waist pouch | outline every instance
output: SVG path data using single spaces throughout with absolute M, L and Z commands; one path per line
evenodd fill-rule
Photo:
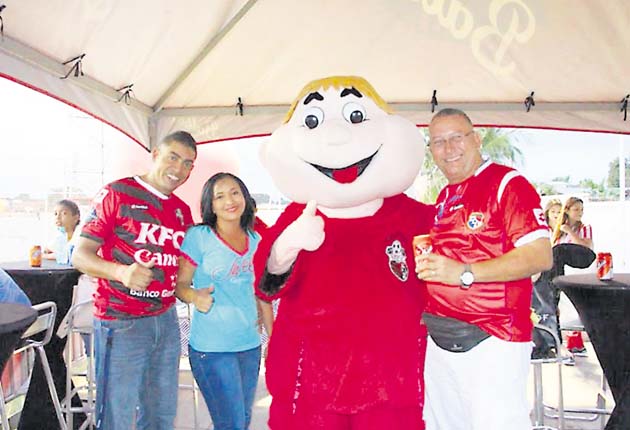
M 442 349 L 452 352 L 467 352 L 491 336 L 475 325 L 460 321 L 452 318 L 436 316 L 428 313 L 423 313 L 423 320 L 433 341 Z

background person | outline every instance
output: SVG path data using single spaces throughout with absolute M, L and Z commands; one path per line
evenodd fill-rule
M 592 227 L 583 223 L 582 218 L 584 210 L 583 200 L 577 197 L 569 197 L 566 201 L 562 208 L 561 216 L 555 227 L 553 237 L 553 245 L 567 243 L 571 243 L 584 246 L 593 250 L 593 240 Z M 584 344 L 583 335 L 581 331 L 573 331 L 567 334 L 567 349 L 576 356 L 587 356 L 587 350 Z
M 55 206 L 54 213 L 55 224 L 57 229 L 57 234 L 50 244 L 44 248 L 42 256 L 46 259 L 55 260 L 59 264 L 69 264 L 71 261 L 71 254 L 80 234 L 80 211 L 78 206 L 73 200 L 64 199 L 57 202 Z M 89 334 L 81 334 L 86 355 L 91 355 L 90 338 Z M 96 281 L 83 273 L 79 279 L 79 283 L 89 283 Z
M 557 332 L 559 339 L 562 339 L 559 324 L 559 315 L 558 304 L 560 297 L 560 291 L 552 282 L 553 277 L 557 275 L 557 269 L 553 267 L 548 271 L 538 273 L 532 276 L 533 287 L 532 302 L 532 307 L 540 319 L 538 323 L 544 325 Z M 536 359 L 554 357 L 561 352 L 556 350 L 556 345 L 553 336 L 540 330 L 533 331 L 533 338 L 534 346 L 532 352 L 532 358 Z M 545 205 L 544 210 L 544 217 L 546 223 L 552 232 L 557 224 L 562 210 L 562 202 L 558 199 L 554 198 L 549 200 Z M 575 365 L 574 358 L 570 355 L 563 360 L 566 365 Z
M 592 229 L 590 225 L 586 225 L 582 223 L 582 218 L 584 210 L 583 200 L 577 197 L 569 197 L 562 208 L 561 217 L 556 225 L 554 230 L 553 241 L 554 245 L 561 243 L 572 243 L 588 247 L 589 249 L 593 249 L 593 240 Z
M 425 369 L 425 418 L 427 429 L 472 430 L 527 430 L 531 428 L 526 392 L 530 358 L 533 325 L 530 316 L 532 290 L 531 275 L 548 269 L 553 265 L 549 235 L 537 192 L 526 179 L 513 169 L 484 160 L 481 155 L 481 140 L 468 116 L 463 111 L 444 108 L 433 117 L 429 126 L 430 141 L 429 148 L 437 166 L 446 176 L 448 183 L 438 196 L 435 223 L 430 232 L 434 252 L 416 257 L 418 278 L 427 281 L 428 301 L 423 318 L 429 332 Z
M 562 202 L 558 199 L 553 199 L 549 200 L 545 206 L 544 212 L 545 220 L 552 232 L 558 223 L 562 209 Z
M 205 399 L 215 430 L 245 430 L 249 427 L 259 372 L 261 355 L 261 339 L 258 329 L 258 316 L 257 301 L 254 295 L 252 260 L 261 236 L 254 230 L 255 208 L 252 197 L 244 183 L 237 177 L 228 173 L 218 173 L 211 177 L 203 187 L 201 202 L 202 223 L 188 230 L 182 246 L 176 292 L 178 298 L 187 303 L 194 303 L 195 309 L 192 320 L 189 347 L 189 358 L 193 374 Z M 272 321 L 271 304 L 261 303 L 262 321 L 268 334 L 272 332 Z
M 562 209 L 562 202 L 558 199 L 555 198 L 548 201 L 545 206 L 544 211 L 544 218 L 547 225 L 552 233 L 558 223 Z M 532 275 L 532 282 L 536 282 L 536 280 L 540 278 L 540 273 Z
M 85 224 L 71 262 L 81 271 L 99 279 L 95 300 L 95 345 L 97 388 L 96 419 L 98 428 L 110 430 L 128 430 L 134 427 L 134 416 L 137 406 L 139 411 L 135 429 L 172 430 L 176 413 L 180 348 L 179 327 L 176 313 L 174 292 L 181 244 L 186 230 L 193 222 L 189 207 L 173 193 L 190 175 L 197 154 L 195 141 L 188 132 L 179 131 L 165 137 L 152 151 L 153 164 L 147 174 L 117 180 L 105 186 L 94 199 L 92 211 Z
M 80 222 L 80 211 L 78 206 L 73 200 L 64 199 L 57 202 L 54 211 L 55 224 L 58 231 L 56 236 L 50 244 L 44 248 L 42 256 L 46 259 L 55 260 L 60 264 L 68 264 L 70 261 L 70 243 L 79 235 L 75 235 L 78 229 Z

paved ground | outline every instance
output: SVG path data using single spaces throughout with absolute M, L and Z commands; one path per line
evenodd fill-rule
M 562 366 L 565 406 L 575 408 L 595 407 L 598 391 L 601 385 L 601 369 L 590 343 L 586 343 L 589 357 L 576 357 L 576 367 Z M 268 409 L 271 399 L 266 389 L 263 376 L 261 372 L 253 413 L 253 418 L 251 430 L 267 430 Z M 176 430 L 188 430 L 195 429 L 194 420 L 192 390 L 184 388 L 180 390 L 179 411 L 176 423 Z M 543 381 L 545 404 L 557 406 L 558 393 L 557 372 L 557 366 L 546 363 L 543 367 Z M 603 425 L 599 417 L 591 421 L 581 421 L 570 419 L 566 420 L 565 429 L 570 430 L 587 430 L 602 429 Z M 202 397 L 200 397 L 197 415 L 198 429 L 213 429 Z M 528 396 L 532 405 L 534 396 L 533 385 L 533 372 L 530 372 L 530 384 Z M 182 371 L 181 384 L 191 384 L 189 371 Z M 557 427 L 557 420 L 545 418 L 545 425 Z M 612 398 L 610 394 L 607 406 L 611 406 Z
M 576 366 L 562 366 L 563 389 L 565 409 L 595 408 L 598 394 L 601 390 L 602 382 L 601 368 L 591 345 L 587 340 L 588 357 L 575 357 Z M 178 416 L 176 422 L 176 430 L 213 429 L 203 398 L 199 395 L 199 404 L 196 410 L 197 427 L 195 427 L 195 411 L 191 388 L 182 388 L 179 395 Z M 268 410 L 271 400 L 265 385 L 263 368 L 260 375 L 250 430 L 267 430 Z M 546 405 L 557 406 L 558 402 L 558 366 L 554 364 L 543 364 L 543 387 L 544 401 Z M 603 429 L 607 416 L 602 416 L 566 413 L 565 430 L 588 430 Z M 564 325 L 579 325 L 579 319 L 571 303 L 563 296 L 560 304 L 561 320 Z M 533 369 L 530 373 L 530 381 L 528 389 L 528 396 L 532 409 L 534 404 Z M 190 370 L 182 370 L 180 384 L 190 386 L 191 382 Z M 556 419 L 544 417 L 544 425 L 558 428 L 558 423 Z M 606 406 L 610 409 L 614 405 L 611 394 L 609 390 L 606 396 Z M 184 369 L 188 366 L 187 360 L 182 362 Z M 535 416 L 532 412 L 532 424 Z M 554 411 L 547 410 L 550 414 Z
M 261 373 L 257 390 L 253 411 L 253 415 L 250 430 L 267 430 L 268 409 L 271 402 L 271 398 L 266 388 L 264 380 L 264 369 L 261 369 Z M 178 405 L 178 414 L 175 424 L 175 430 L 188 430 L 195 429 L 195 416 L 193 408 L 194 401 L 191 388 L 180 389 Z M 213 429 L 206 406 L 201 395 L 199 393 L 199 405 L 197 409 L 197 421 L 198 425 L 197 429 Z M 180 385 L 191 385 L 190 371 L 182 371 L 180 378 Z M 184 365 L 181 367 L 188 367 Z

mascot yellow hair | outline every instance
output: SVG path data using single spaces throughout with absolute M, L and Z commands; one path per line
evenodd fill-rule
M 392 110 L 385 101 L 376 91 L 368 81 L 361 77 L 355 76 L 331 76 L 325 78 L 314 80 L 305 85 L 291 105 L 291 106 L 284 119 L 284 123 L 287 123 L 291 118 L 299 101 L 307 95 L 320 89 L 327 90 L 332 87 L 336 89 L 347 88 L 354 88 L 364 95 L 371 98 L 382 110 L 388 113 L 392 113 Z

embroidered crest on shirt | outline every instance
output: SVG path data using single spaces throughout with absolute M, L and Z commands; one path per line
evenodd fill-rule
M 409 271 L 408 267 L 406 263 L 406 254 L 404 249 L 401 244 L 399 240 L 394 240 L 391 245 L 387 246 L 385 251 L 390 261 L 388 262 L 390 270 L 399 280 L 405 282 L 408 278 Z
M 478 229 L 483 226 L 484 222 L 484 217 L 483 213 L 479 212 L 474 212 L 470 214 L 466 224 L 470 229 L 474 230 Z
M 175 211 L 175 215 L 178 220 L 179 220 L 181 225 L 183 226 L 184 224 L 184 219 L 183 214 L 180 208 L 176 208 Z

